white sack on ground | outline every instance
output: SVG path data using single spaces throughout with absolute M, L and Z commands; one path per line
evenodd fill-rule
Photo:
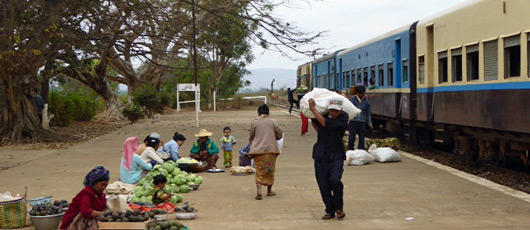
M 349 114 L 349 119 L 351 120 L 362 112 L 352 104 L 348 99 L 341 95 L 335 92 L 330 91 L 326 89 L 320 88 L 314 88 L 311 92 L 307 93 L 300 101 L 300 108 L 301 112 L 309 118 L 315 118 L 315 117 L 311 110 L 309 106 L 309 99 L 313 98 L 315 102 L 315 106 L 317 110 L 321 115 L 327 113 L 327 108 L 329 104 L 329 100 L 335 97 L 339 97 L 343 98 L 343 104 L 342 106 L 344 111 Z
M 347 158 L 345 162 L 345 165 L 352 166 L 359 166 L 371 163 L 374 161 L 374 157 L 366 151 L 364 150 L 350 150 L 346 152 L 346 156 Z
M 381 163 L 388 162 L 397 162 L 401 161 L 401 157 L 399 153 L 393 149 L 388 147 L 377 148 L 373 149 L 371 145 L 369 152 L 374 157 L 374 161 L 381 162 Z

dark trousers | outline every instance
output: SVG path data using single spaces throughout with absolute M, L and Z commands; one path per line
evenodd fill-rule
M 366 122 L 361 122 L 351 121 L 348 128 L 349 132 L 348 150 L 354 150 L 354 144 L 356 139 L 356 135 L 359 135 L 359 142 L 357 148 L 358 149 L 365 149 L 365 138 L 367 131 L 367 129 Z
M 341 180 L 343 172 L 343 164 L 344 160 L 341 159 L 337 160 L 330 160 L 327 158 L 323 159 L 315 159 L 315 172 L 316 178 L 320 191 L 323 201 L 326 207 L 325 212 L 334 216 L 336 211 L 343 209 L 343 190 L 344 186 Z
M 294 100 L 289 100 L 290 106 L 289 113 L 291 113 L 293 106 L 293 102 L 297 107 L 298 109 L 299 107 L 299 101 L 297 101 L 293 99 Z

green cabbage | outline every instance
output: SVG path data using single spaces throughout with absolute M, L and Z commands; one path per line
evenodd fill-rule
M 180 188 L 180 192 L 182 193 L 186 193 L 190 191 L 190 187 L 187 185 L 181 185 Z

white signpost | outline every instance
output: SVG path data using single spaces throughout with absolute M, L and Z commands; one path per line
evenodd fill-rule
M 199 116 L 198 114 L 200 110 L 200 84 L 196 85 L 192 83 L 193 84 L 178 84 L 177 89 L 177 112 L 180 112 L 180 104 L 189 103 L 195 103 L 196 115 L 196 126 L 199 127 Z M 179 99 L 180 92 L 195 92 L 195 100 L 191 101 L 185 101 L 181 102 Z

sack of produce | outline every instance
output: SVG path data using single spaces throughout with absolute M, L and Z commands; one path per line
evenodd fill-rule
M 352 166 L 361 166 L 363 165 L 372 163 L 374 161 L 374 157 L 366 151 L 364 150 L 350 150 L 346 152 L 346 156 L 347 158 L 345 162 L 345 165 Z
M 328 109 L 329 101 L 331 98 L 335 98 L 339 97 L 343 99 L 342 110 L 348 113 L 350 121 L 351 120 L 362 112 L 352 104 L 348 99 L 341 95 L 337 93 L 321 88 L 314 88 L 311 92 L 307 93 L 300 101 L 300 110 L 303 114 L 309 118 L 315 118 L 315 116 L 311 110 L 309 106 L 309 99 L 313 99 L 315 102 L 315 107 L 317 111 L 321 114 L 327 113 Z
M 241 174 L 250 174 L 255 172 L 255 169 L 249 166 L 244 167 L 240 166 L 233 166 L 230 171 L 232 175 Z
M 401 161 L 401 157 L 399 153 L 395 150 L 391 148 L 387 147 L 377 148 L 376 144 L 372 144 L 369 149 L 368 152 L 374 157 L 374 161 L 377 161 L 382 163 L 387 162 L 397 162 Z

